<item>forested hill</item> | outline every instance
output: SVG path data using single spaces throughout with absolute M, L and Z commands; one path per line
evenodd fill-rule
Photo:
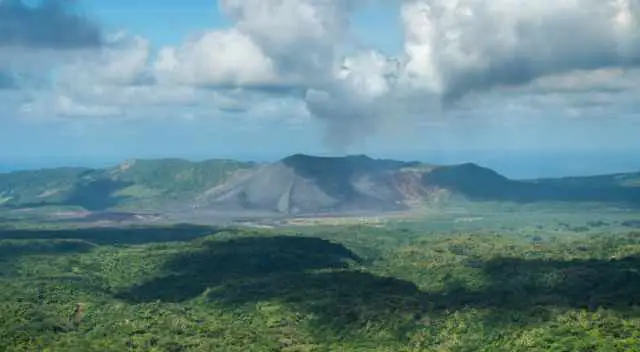
M 635 206 L 640 204 L 640 173 L 615 174 L 602 176 L 518 181 L 509 179 L 492 170 L 472 163 L 444 166 L 415 162 L 373 159 L 363 155 L 343 157 L 321 157 L 297 154 L 273 163 L 257 163 L 218 159 L 196 162 L 179 159 L 130 160 L 113 167 L 101 169 L 79 168 L 60 168 L 0 173 L 0 207 L 19 208 L 46 206 L 66 206 L 79 207 L 90 211 L 116 209 L 202 209 L 244 211 L 260 211 L 290 214 L 313 214 L 327 212 L 360 211 L 395 211 L 464 199 L 472 201 L 497 201 L 523 203 L 536 202 L 598 202 L 617 203 Z

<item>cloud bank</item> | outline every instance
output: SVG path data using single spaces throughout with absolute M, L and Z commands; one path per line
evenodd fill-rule
M 41 79 L 32 79 L 34 75 L 44 76 L 63 59 L 75 55 L 69 53 L 98 49 L 104 44 L 104 36 L 99 25 L 83 15 L 73 0 L 43 0 L 34 5 L 29 5 L 21 0 L 0 0 L 0 89 L 7 88 L 17 88 L 25 84 L 37 82 Z M 23 82 L 26 76 L 30 82 Z
M 345 148 L 372 134 L 385 133 L 388 126 L 417 120 L 434 121 L 443 114 L 460 115 L 489 106 L 492 113 L 503 109 L 503 113 L 538 111 L 542 104 L 568 116 L 578 115 L 593 105 L 600 109 L 607 104 L 616 105 L 614 95 L 625 99 L 638 93 L 638 81 L 634 79 L 640 60 L 640 0 L 540 0 L 533 2 L 510 0 L 394 0 L 392 5 L 400 7 L 400 19 L 404 30 L 403 51 L 390 56 L 375 48 L 360 48 L 353 42 L 352 16 L 375 0 L 219 0 L 220 9 L 234 22 L 230 28 L 218 28 L 190 37 L 180 45 L 161 47 L 157 54 L 152 54 L 152 44 L 143 38 L 127 35 L 115 36 L 107 47 L 99 27 L 68 9 L 72 1 L 51 0 L 36 8 L 29 8 L 20 1 L 0 1 L 0 23 L 10 23 L 0 27 L 0 47 L 15 46 L 44 49 L 95 48 L 92 53 L 57 67 L 52 91 L 46 93 L 46 99 L 35 97 L 29 111 L 44 111 L 52 103 L 63 116 L 111 116 L 148 114 L 161 106 L 182 106 L 190 114 L 211 111 L 265 111 L 293 118 L 313 117 L 326 124 L 326 143 L 337 148 Z M 274 112 L 274 102 L 286 100 L 295 102 Z M 0 74 L 0 87 L 12 85 L 8 75 Z M 42 31 L 52 26 L 59 30 Z
M 472 91 L 480 91 L 501 85 L 522 85 L 541 77 L 578 70 L 592 70 L 615 67 L 632 67 L 640 64 L 640 28 L 638 24 L 640 13 L 640 2 L 633 0 L 587 0 L 523 2 L 506 0 L 469 1 L 415 1 L 404 5 L 402 15 L 406 31 L 405 49 L 407 56 L 406 72 L 412 79 L 447 98 L 458 98 Z

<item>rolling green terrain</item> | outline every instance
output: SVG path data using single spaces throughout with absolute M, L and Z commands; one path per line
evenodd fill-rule
M 134 160 L 123 163 L 115 167 L 106 169 L 67 168 L 22 171 L 0 174 L 0 206 L 15 208 L 53 206 L 74 207 L 88 210 L 123 209 L 137 209 L 154 208 L 174 201 L 185 201 L 196 195 L 225 181 L 237 171 L 250 168 L 254 164 L 221 159 L 194 162 L 178 159 L 160 159 L 156 160 Z
M 64 168 L 0 174 L 0 351 L 319 351 L 640 351 L 640 177 L 638 173 L 542 180 L 512 180 L 474 164 L 439 166 L 362 157 L 326 158 L 296 155 L 268 165 L 224 160 L 193 162 L 175 159 L 129 161 L 108 169 Z M 230 222 L 211 221 L 213 210 L 237 210 L 242 216 Z M 244 226 L 170 225 L 182 219 L 200 223 L 239 224 Z M 288 216 L 252 217 L 252 211 L 271 211 Z M 342 216 L 353 210 L 364 211 L 362 217 Z M 336 216 L 318 216 L 325 210 L 337 212 Z
M 640 351 L 640 227 L 636 212 L 562 213 L 551 210 L 546 213 L 484 213 L 430 217 L 420 221 L 391 221 L 382 226 L 325 226 L 251 230 L 189 226 L 74 229 L 15 226 L 0 231 L 0 351 L 481 351 Z
M 190 212 L 194 209 L 245 214 L 256 212 L 291 215 L 357 212 L 382 212 L 401 211 L 444 205 L 454 205 L 466 201 L 522 204 L 541 203 L 603 203 L 635 207 L 640 206 L 640 173 L 633 173 L 586 177 L 532 180 L 511 180 L 491 170 L 471 163 L 447 166 L 438 166 L 414 162 L 372 159 L 366 156 L 328 157 L 294 155 L 273 163 L 259 164 L 227 160 L 213 160 L 194 162 L 179 159 L 133 160 L 108 169 L 65 168 L 0 173 L 0 211 L 11 209 L 66 211 L 114 211 L 172 213 Z

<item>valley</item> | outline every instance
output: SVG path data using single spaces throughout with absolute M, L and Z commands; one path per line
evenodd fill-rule
M 158 1 L 0 0 L 0 352 L 640 352 L 640 8 L 640 0 L 504 1 L 474 0 L 268 0 Z
M 547 208 L 554 205 L 563 208 L 598 206 L 633 208 L 640 206 L 640 173 L 613 174 L 600 176 L 529 180 L 511 180 L 489 169 L 471 163 L 456 165 L 442 166 L 423 163 L 373 159 L 363 155 L 331 158 L 296 154 L 273 163 L 257 163 L 218 159 L 196 162 L 177 159 L 131 160 L 107 169 L 61 168 L 0 173 L 0 217 L 88 223 L 205 222 L 212 224 L 234 222 L 240 219 L 283 219 L 317 217 L 407 216 L 418 217 L 429 214 L 459 210 L 464 211 L 482 206 L 498 211 L 503 207 Z
M 547 210 L 492 213 L 486 209 L 472 213 L 431 214 L 420 219 L 399 217 L 301 218 L 267 224 L 248 220 L 227 226 L 184 224 L 150 224 L 94 226 L 28 222 L 0 224 L 0 307 L 5 314 L 0 315 L 0 349 L 7 351 L 52 351 L 69 350 L 98 351 L 192 351 L 213 350 L 236 351 L 506 351 L 635 351 L 640 340 L 640 276 L 638 272 L 640 253 L 640 225 L 637 211 L 588 212 Z
M 476 164 L 441 166 L 364 157 L 326 158 L 298 155 L 273 163 L 243 163 L 226 160 L 195 162 L 176 160 L 130 161 L 108 169 L 48 169 L 0 174 L 0 286 L 0 350 L 7 351 L 237 351 L 323 352 L 328 351 L 488 351 L 636 351 L 640 340 L 640 223 L 638 173 L 536 180 L 511 180 Z

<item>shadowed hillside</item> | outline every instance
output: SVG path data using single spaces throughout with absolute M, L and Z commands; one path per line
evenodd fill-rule
M 523 203 L 540 202 L 607 202 L 630 206 L 640 205 L 640 187 L 636 187 L 635 179 L 640 179 L 638 174 L 632 174 L 536 181 L 521 181 L 511 180 L 494 171 L 472 163 L 450 166 L 438 166 L 389 160 L 377 160 L 362 156 L 335 158 L 295 155 L 273 164 L 265 165 L 241 178 L 217 187 L 198 200 L 199 207 L 263 210 L 289 214 L 361 211 L 382 211 L 405 210 L 418 206 L 450 201 L 454 197 L 477 201 L 497 201 Z
M 204 227 L 111 229 L 93 233 L 94 229 L 70 231 L 9 231 L 0 236 L 0 307 L 0 350 L 15 351 L 49 350 L 116 351 L 129 350 L 192 351 L 499 351 L 507 352 L 554 351 L 634 351 L 640 338 L 640 282 L 639 269 L 640 235 L 632 234 L 581 235 L 573 239 L 542 237 L 534 241 L 525 235 L 473 234 L 380 233 L 376 229 L 363 227 L 357 237 L 344 227 L 332 235 L 316 228 L 301 232 L 285 230 L 235 230 L 214 232 Z M 388 242 L 388 236 L 413 236 L 413 241 Z M 382 245 L 385 251 L 369 251 Z
M 348 268 L 348 263 L 361 261 L 356 254 L 341 245 L 318 238 L 283 236 L 273 237 L 245 237 L 223 241 L 207 242 L 202 249 L 181 254 L 166 262 L 164 269 L 175 274 L 156 279 L 131 288 L 127 291 L 118 294 L 119 298 L 136 302 L 142 302 L 159 300 L 171 302 L 179 302 L 191 299 L 205 292 L 207 288 L 234 282 L 244 282 L 272 276 L 285 279 L 286 275 L 320 269 L 335 269 Z
M 71 240 L 84 241 L 94 245 L 125 245 L 163 242 L 186 241 L 209 235 L 218 231 L 215 227 L 181 224 L 171 226 L 141 227 L 116 227 L 94 228 L 58 229 L 44 229 L 40 230 L 14 229 L 0 229 L 0 240 Z
M 244 307 L 266 302 L 277 302 L 313 318 L 310 325 L 316 330 L 344 336 L 360 329 L 386 327 L 400 340 L 407 329 L 420 329 L 448 314 L 474 309 L 487 310 L 492 313 L 478 318 L 493 326 L 539 323 L 564 310 L 582 310 L 593 312 L 603 309 L 638 314 L 636 307 L 640 304 L 640 276 L 637 272 L 640 262 L 636 254 L 618 258 L 604 259 L 598 256 L 638 243 L 638 235 L 630 235 L 615 242 L 600 238 L 562 259 L 547 244 L 540 247 L 540 253 L 554 257 L 545 259 L 523 258 L 520 252 L 528 250 L 526 245 L 513 247 L 513 257 L 506 256 L 509 246 L 505 243 L 501 255 L 486 258 L 487 242 L 500 248 L 495 238 L 453 238 L 424 244 L 425 248 L 415 247 L 411 255 L 394 259 L 400 265 L 397 269 L 406 270 L 431 283 L 420 286 L 403 278 L 377 274 L 360 265 L 363 259 L 341 244 L 310 237 L 243 237 L 236 239 L 205 242 L 199 250 L 179 254 L 165 262 L 164 270 L 172 274 L 156 278 L 116 294 L 117 298 L 133 303 L 156 302 L 183 302 L 200 297 L 223 307 Z M 426 262 L 434 272 L 422 272 L 414 266 Z M 448 275 L 442 276 L 442 269 L 447 269 Z M 406 263 L 415 269 L 401 267 Z M 443 253 L 437 248 L 448 248 Z
M 607 175 L 603 176 L 567 178 L 559 179 L 546 179 L 531 181 L 517 181 L 508 179 L 492 170 L 470 163 L 456 166 L 449 166 L 437 168 L 423 175 L 424 184 L 442 188 L 464 196 L 472 200 L 505 201 L 526 203 L 527 202 L 608 202 L 624 204 L 634 206 L 640 205 L 640 187 L 635 186 L 634 179 L 640 179 L 640 174 Z
M 178 159 L 161 159 L 157 160 L 131 160 L 112 168 L 104 169 L 65 168 L 23 171 L 0 174 L 0 206 L 19 208 L 50 206 L 78 207 L 92 211 L 98 211 L 116 208 L 135 209 L 155 209 L 177 204 L 186 204 L 196 195 L 233 177 L 236 172 L 250 168 L 254 164 L 220 159 L 195 162 Z
M 277 215 L 376 212 L 400 211 L 427 206 L 453 203 L 457 200 L 514 202 L 519 203 L 542 202 L 604 202 L 632 206 L 640 205 L 640 174 L 634 173 L 599 176 L 525 181 L 511 180 L 491 170 L 471 163 L 449 166 L 437 166 L 414 162 L 373 159 L 363 155 L 342 157 L 320 157 L 297 154 L 273 163 L 260 164 L 223 160 L 192 162 L 178 159 L 140 160 L 129 161 L 108 169 L 61 168 L 0 174 L 0 208 L 26 208 L 48 206 L 73 207 L 91 211 L 117 210 L 183 213 L 190 212 L 195 208 L 205 211 L 240 214 L 260 213 Z
M 199 207 L 221 207 L 237 209 L 258 209 L 290 214 L 360 211 L 385 211 L 406 209 L 405 198 L 395 183 L 394 176 L 404 168 L 418 166 L 418 163 L 408 163 L 390 160 L 375 160 L 365 156 L 341 157 L 315 157 L 304 155 L 294 155 L 279 162 L 262 166 L 247 176 L 215 188 L 199 199 Z

